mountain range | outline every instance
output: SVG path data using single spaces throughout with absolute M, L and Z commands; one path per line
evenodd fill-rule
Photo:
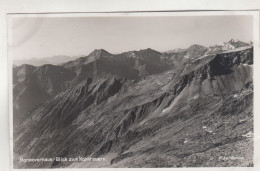
M 57 55 L 55 56 L 50 57 L 36 58 L 32 58 L 20 60 L 13 60 L 13 65 L 18 66 L 25 64 L 33 65 L 36 66 L 40 66 L 45 64 L 49 64 L 56 65 L 64 63 L 69 61 L 74 60 L 79 57 L 75 56 L 71 57 L 69 56 L 61 55 Z
M 25 64 L 13 67 L 13 107 L 14 167 L 18 168 L 105 167 L 184 167 L 253 166 L 253 44 L 231 39 L 229 42 L 210 47 L 206 47 L 199 45 L 193 45 L 185 49 L 177 49 L 161 53 L 150 48 L 137 51 L 131 51 L 118 54 L 112 54 L 103 49 L 98 49 L 85 56 L 58 65 L 46 64 L 39 66 Z M 105 159 L 99 162 L 62 162 L 58 161 L 44 162 L 18 162 L 21 156 L 25 158 L 46 158 L 65 157 L 69 158 L 86 157 Z M 243 160 L 225 160 L 229 156 L 243 157 Z

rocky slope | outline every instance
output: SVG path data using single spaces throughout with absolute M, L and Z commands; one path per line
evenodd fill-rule
M 33 110 L 47 100 L 51 98 L 62 91 L 66 90 L 68 86 L 68 82 L 75 77 L 75 73 L 62 67 L 51 65 L 50 64 L 37 67 L 25 64 L 20 66 L 13 69 L 13 99 L 14 107 L 13 105 L 14 117 L 14 123 L 19 122 L 24 120 L 30 113 Z
M 13 82 L 14 108 L 15 118 L 26 118 L 27 114 L 47 100 L 51 99 L 57 94 L 66 90 L 74 86 L 88 78 L 98 77 L 103 75 L 103 73 L 108 73 L 123 78 L 135 80 L 142 78 L 149 75 L 160 73 L 169 69 L 170 69 L 170 66 L 160 60 L 161 53 L 150 49 L 128 52 L 116 55 L 113 55 L 103 49 L 95 50 L 86 57 L 82 57 L 72 61 L 70 61 L 59 66 L 48 64 L 37 67 L 26 64 L 13 68 Z
M 66 87 L 65 81 L 70 80 L 70 86 L 64 89 L 60 88 L 61 93 L 51 94 L 51 98 L 28 114 L 21 124 L 14 131 L 14 168 L 81 167 L 177 167 L 228 166 L 253 166 L 253 47 L 236 48 L 230 51 L 217 54 L 205 55 L 205 48 L 198 46 L 191 47 L 193 56 L 180 61 L 178 65 L 164 65 L 161 59 L 163 54 L 149 49 L 124 53 L 119 55 L 113 55 L 103 50 L 95 51 L 87 57 L 64 64 L 62 68 L 75 75 L 61 79 L 57 86 Z M 84 157 L 100 158 L 102 161 L 88 161 L 74 162 L 70 161 L 32 162 L 18 162 L 21 156 L 25 158 L 44 158 L 65 157 L 69 158 Z M 23 82 L 32 73 L 39 72 L 39 68 L 29 67 L 13 76 L 17 82 Z M 48 94 L 50 90 L 41 85 L 41 90 Z M 119 68 L 115 64 L 121 64 L 125 67 Z M 112 58 L 113 62 L 108 61 Z M 129 71 L 131 76 L 127 75 Z

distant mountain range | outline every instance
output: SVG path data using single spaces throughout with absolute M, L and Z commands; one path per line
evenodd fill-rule
M 163 53 L 166 54 L 172 54 L 170 55 L 177 54 L 184 54 L 185 58 L 187 58 L 190 56 L 194 57 L 199 56 L 213 54 L 235 49 L 240 47 L 244 47 L 252 45 L 252 42 L 248 43 L 233 39 L 231 39 L 231 40 L 220 45 L 210 46 L 211 47 L 206 47 L 199 45 L 193 45 L 189 47 L 186 49 L 182 49 L 178 48 L 173 50 L 170 50 Z M 36 66 L 40 66 L 46 64 L 58 65 L 61 64 L 65 63 L 69 61 L 72 61 L 80 57 L 76 56 L 72 57 L 63 55 L 58 55 L 56 56 L 41 58 L 33 58 L 22 60 L 14 60 L 13 63 L 14 66 L 19 66 L 23 64 L 27 64 Z M 136 52 L 138 51 L 132 51 L 132 53 Z M 161 52 L 156 52 L 159 53 Z M 183 57 L 182 55 L 181 58 Z
M 199 45 L 193 45 L 185 49 L 177 49 L 161 53 L 150 48 L 137 51 L 131 51 L 118 54 L 112 54 L 103 49 L 98 49 L 85 56 L 58 65 L 46 64 L 39 66 L 25 64 L 13 67 L 14 163 L 14 168 L 20 168 L 107 167 L 200 167 L 207 166 L 211 167 L 236 166 L 253 166 L 253 45 L 236 40 L 231 40 L 223 44 L 210 47 L 206 47 Z M 104 162 L 61 162 L 57 161 L 45 162 L 18 162 L 21 156 L 25 158 L 85 157 L 100 158 L 106 158 Z M 218 156 L 241 156 L 244 160 L 221 160 Z
M 22 60 L 15 60 L 13 61 L 13 65 L 18 66 L 25 64 L 33 65 L 36 66 L 40 66 L 45 64 L 49 64 L 56 65 L 64 63 L 69 61 L 74 60 L 79 57 L 73 57 L 62 55 L 58 55 L 56 56 L 41 58 L 33 58 Z

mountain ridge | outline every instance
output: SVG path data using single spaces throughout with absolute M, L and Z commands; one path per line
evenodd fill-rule
M 189 49 L 193 49 L 193 47 L 199 47 L 208 49 L 207 55 L 208 54 L 212 51 L 210 49 L 219 47 L 219 51 L 217 52 L 221 52 L 237 48 L 242 47 L 248 46 L 252 46 L 252 42 L 247 43 L 239 40 L 237 39 L 232 39 L 228 41 L 221 44 L 218 44 L 214 46 L 205 46 L 197 44 L 190 45 L 189 47 L 185 48 L 179 48 L 162 52 L 157 51 L 153 49 L 149 48 L 137 50 L 135 50 L 119 53 L 111 53 L 107 51 L 104 49 L 96 49 L 89 53 L 89 55 L 85 56 L 81 55 L 80 57 L 74 56 L 75 57 L 71 57 L 64 55 L 55 55 L 57 56 L 43 58 L 43 60 L 47 60 L 44 62 L 37 62 L 40 64 L 36 64 L 34 65 L 38 66 L 46 64 L 59 65 L 63 65 L 63 64 L 71 61 L 76 60 L 80 58 L 84 58 L 98 52 L 99 53 L 103 53 L 107 55 L 107 56 L 116 55 L 121 55 L 125 53 L 139 53 L 147 51 L 153 51 L 157 53 L 161 53 L 161 54 L 165 53 L 169 54 L 174 53 L 178 53 L 186 51 L 189 51 Z M 15 66 L 20 66 L 18 65 L 26 64 L 33 65 L 33 62 L 27 62 L 18 61 L 18 64 L 16 61 L 18 60 L 14 60 L 14 62 Z M 50 61 L 56 59 L 54 58 L 59 59 L 63 61 L 58 62 L 56 62 L 60 60 L 55 61 L 54 63 Z M 35 60 L 38 58 L 33 58 L 31 59 L 28 61 L 36 59 Z M 97 56 L 99 55 L 95 55 L 93 56 Z

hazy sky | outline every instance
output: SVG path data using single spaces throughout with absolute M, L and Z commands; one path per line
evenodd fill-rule
M 12 36 L 9 46 L 13 59 L 20 59 L 48 57 L 56 55 L 66 55 L 70 56 L 87 55 L 95 49 L 104 49 L 112 53 L 120 53 L 126 51 L 150 48 L 160 51 L 172 50 L 176 48 L 186 48 L 193 44 L 198 44 L 208 46 L 228 41 L 232 38 L 244 41 L 253 41 L 253 20 L 252 16 L 232 16 L 172 16 L 150 17 L 69 17 L 50 17 L 32 18 L 33 17 L 22 18 L 12 17 L 12 23 L 9 30 Z

